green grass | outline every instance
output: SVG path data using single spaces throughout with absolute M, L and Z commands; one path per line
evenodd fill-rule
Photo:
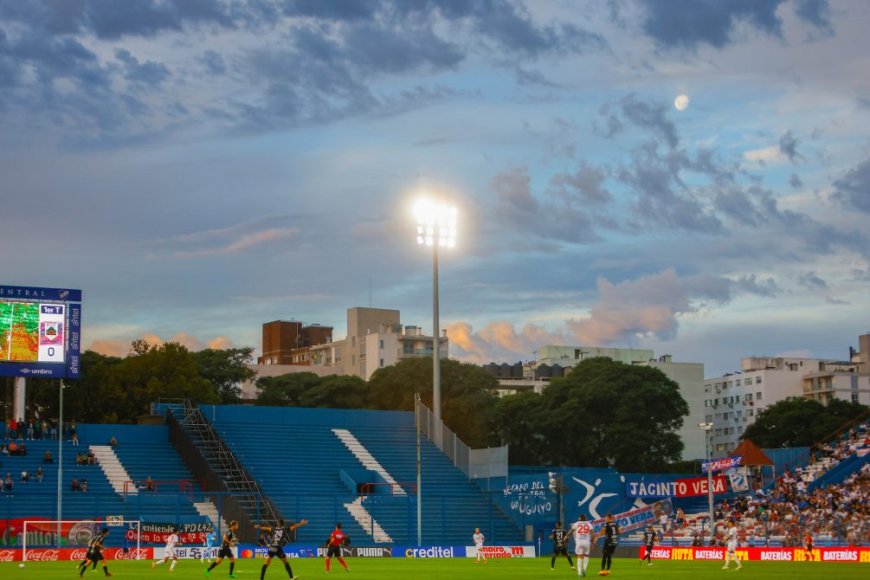
M 557 560 L 556 570 L 550 573 L 549 558 L 501 560 L 491 560 L 484 564 L 475 564 L 472 559 L 434 559 L 426 560 L 363 558 L 347 559 L 352 573 L 346 574 L 334 559 L 331 574 L 326 575 L 323 560 L 318 558 L 290 560 L 295 575 L 307 580 L 318 578 L 346 578 L 350 580 L 477 580 L 490 578 L 501 580 L 544 578 L 577 578 L 576 572 L 570 569 L 564 559 Z M 870 575 L 870 564 L 800 562 L 745 562 L 741 571 L 722 571 L 720 562 L 658 561 L 651 567 L 640 565 L 636 559 L 614 559 L 610 578 L 653 580 L 675 579 L 696 580 L 721 580 L 732 576 L 750 579 L 828 580 L 867 579 Z M 109 569 L 116 578 L 144 579 L 203 580 L 206 566 L 192 560 L 180 560 L 174 572 L 170 573 L 167 564 L 152 570 L 150 560 L 140 561 L 109 561 Z M 75 562 L 32 562 L 22 569 L 15 563 L 0 563 L 0 579 L 76 579 Z M 258 580 L 263 560 L 237 560 L 236 574 L 239 579 Z M 287 576 L 280 561 L 274 561 L 267 572 L 266 579 L 285 580 Z M 211 580 L 226 580 L 229 561 L 224 561 L 210 576 Z M 590 578 L 596 578 L 600 562 L 594 558 L 589 565 Z M 88 571 L 84 576 L 89 580 L 104 578 L 99 567 L 96 572 Z

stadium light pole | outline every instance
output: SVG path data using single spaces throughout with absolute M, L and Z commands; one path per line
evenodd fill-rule
M 705 439 L 705 445 L 707 464 L 708 490 L 708 506 L 709 532 L 711 540 L 713 539 L 714 531 L 713 491 L 710 440 L 712 434 L 713 422 L 704 422 L 697 425 L 704 431 Z
M 57 489 L 57 535 L 58 549 L 62 548 L 62 509 L 63 487 L 62 479 L 63 475 L 63 395 L 65 384 L 61 378 L 59 388 L 59 398 L 58 435 L 58 448 Z
M 417 456 L 416 475 L 417 521 L 417 545 L 422 547 L 422 498 L 421 447 L 420 403 L 420 397 L 419 393 L 415 393 L 415 415 L 416 437 L 416 452 Z
M 418 245 L 431 247 L 433 259 L 433 406 L 436 440 L 436 444 L 440 450 L 443 446 L 441 439 L 441 392 L 440 369 L 440 331 L 439 310 L 438 251 L 439 247 L 448 248 L 455 248 L 457 229 L 457 209 L 453 206 L 425 199 L 419 201 L 415 206 L 414 211 L 417 222 L 416 240 Z

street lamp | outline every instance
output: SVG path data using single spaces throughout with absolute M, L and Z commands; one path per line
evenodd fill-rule
M 452 206 L 424 199 L 415 204 L 414 211 L 417 222 L 416 235 L 417 245 L 432 247 L 433 257 L 433 399 L 434 429 L 436 436 L 436 443 L 439 448 L 443 448 L 441 440 L 441 395 L 440 372 L 440 336 L 438 278 L 438 247 L 451 248 L 455 247 L 457 232 L 457 209 Z
M 707 464 L 708 488 L 708 513 L 710 530 L 709 530 L 711 541 L 714 536 L 714 519 L 713 496 L 713 492 L 712 473 L 710 441 L 714 424 L 711 422 L 704 422 L 697 425 L 705 432 L 705 445 Z

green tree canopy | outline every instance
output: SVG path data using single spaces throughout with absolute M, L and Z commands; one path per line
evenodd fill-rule
M 310 407 L 344 408 L 349 409 L 366 409 L 368 397 L 368 387 L 362 377 L 335 375 L 323 377 L 317 384 L 300 395 L 299 402 L 301 406 Z
M 302 395 L 320 384 L 321 379 L 317 374 L 310 372 L 299 372 L 270 377 L 261 377 L 256 382 L 259 392 L 256 401 L 256 405 L 289 406 L 300 406 Z
M 472 448 L 485 447 L 498 442 L 493 426 L 497 381 L 494 377 L 478 366 L 444 358 L 441 362 L 442 415 L 443 422 Z M 368 383 L 369 399 L 372 408 L 392 410 L 414 410 L 414 393 L 419 393 L 424 404 L 432 409 L 432 360 L 427 358 L 409 358 L 391 366 L 379 369 L 374 373 Z
M 511 445 L 511 459 L 556 465 L 579 465 L 593 467 L 613 467 L 627 471 L 660 471 L 679 458 L 683 446 L 676 432 L 682 425 L 683 417 L 688 414 L 688 405 L 680 394 L 678 385 L 659 370 L 651 367 L 628 365 L 602 357 L 584 360 L 572 369 L 567 376 L 552 381 L 537 398 L 538 406 L 530 395 L 516 395 L 499 402 L 498 424 L 500 433 Z M 528 415 L 519 428 L 520 414 Z
M 845 424 L 868 411 L 868 407 L 860 404 L 834 399 L 826 406 L 816 401 L 802 397 L 793 397 L 778 402 L 768 407 L 759 413 L 754 423 L 747 428 L 741 438 L 751 440 L 760 447 L 768 448 L 787 447 L 801 447 L 810 446 L 830 436 Z
M 253 361 L 253 348 L 248 346 L 243 348 L 219 349 L 205 349 L 192 354 L 199 368 L 200 374 L 212 383 L 224 404 L 236 403 L 240 401 L 241 383 L 254 378 L 257 374 L 246 365 Z

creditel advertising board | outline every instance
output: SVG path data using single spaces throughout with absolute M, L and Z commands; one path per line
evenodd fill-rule
M 12 376 L 54 378 L 78 378 L 80 371 L 81 309 L 81 290 L 0 285 L 0 376 Z

